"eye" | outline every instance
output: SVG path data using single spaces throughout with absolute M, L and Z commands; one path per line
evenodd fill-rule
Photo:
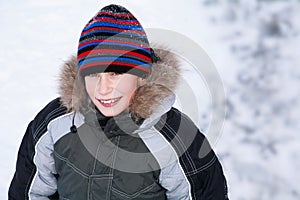
M 114 72 L 109 72 L 109 75 L 112 77 L 117 77 L 121 75 L 122 75 L 122 73 Z
M 99 75 L 99 73 L 92 73 L 94 74 L 89 74 L 88 77 L 98 77 Z

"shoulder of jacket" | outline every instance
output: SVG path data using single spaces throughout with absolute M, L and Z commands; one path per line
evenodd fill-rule
M 39 112 L 34 119 L 33 122 L 35 126 L 36 127 L 37 127 L 42 124 L 46 125 L 47 127 L 47 121 L 48 123 L 52 120 L 60 116 L 65 114 L 67 110 L 66 109 L 65 107 L 60 104 L 60 98 L 56 98 L 50 102 L 43 108 Z
M 202 171 L 208 168 L 214 163 L 216 159 L 215 154 L 210 145 L 206 137 L 198 128 L 189 117 L 184 114 L 177 109 L 173 107 L 169 112 L 168 111 L 155 126 L 159 131 L 173 147 L 177 154 L 181 163 L 184 163 L 183 169 L 187 175 L 192 175 Z
M 75 112 L 76 111 L 72 111 L 64 114 L 52 119 L 53 120 L 49 121 L 47 128 L 50 131 L 56 131 L 64 129 L 68 127 L 69 130 L 72 125 L 74 120 L 74 124 L 78 126 L 82 124 L 77 121 L 83 121 L 80 114 Z
M 56 98 L 47 104 L 36 116 L 32 121 L 30 125 L 32 136 L 34 140 L 34 142 L 37 142 L 42 135 L 46 132 L 48 124 L 54 119 L 65 114 L 66 114 L 67 110 L 66 107 L 62 106 L 60 102 L 60 98 Z
M 173 107 L 166 113 L 165 120 L 166 125 L 173 129 L 177 132 L 178 128 L 179 129 L 187 131 L 198 131 L 200 132 L 198 128 L 190 118 L 185 114 L 176 108 Z

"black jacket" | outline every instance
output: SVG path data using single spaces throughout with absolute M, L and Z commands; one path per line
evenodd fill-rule
M 170 173 L 164 173 L 163 165 L 159 165 L 158 173 L 159 183 L 166 190 L 165 193 L 170 199 L 175 199 L 179 193 L 178 190 L 185 195 L 186 199 L 190 198 L 196 200 L 224 200 L 228 199 L 226 182 L 220 162 L 203 134 L 198 129 L 190 119 L 172 106 L 175 100 L 175 96 L 173 92 L 179 83 L 180 75 L 180 71 L 179 62 L 171 52 L 159 48 L 154 50 L 161 59 L 152 65 L 152 72 L 145 80 L 145 84 L 138 88 L 136 92 L 129 110 L 131 117 L 145 119 L 140 128 L 147 123 L 144 121 L 151 121 L 151 126 L 148 130 L 154 130 L 156 135 L 159 139 L 160 143 L 155 143 L 156 140 L 151 140 L 151 145 L 148 139 L 147 148 L 152 148 L 151 153 L 156 156 L 156 161 L 161 162 L 162 158 L 168 160 L 169 156 L 157 146 L 162 142 L 167 143 L 168 148 L 172 150 L 172 156 L 176 158 L 176 162 L 177 170 L 174 174 L 178 175 L 180 170 L 181 180 L 184 180 L 185 190 L 178 189 L 176 186 L 180 186 L 177 181 L 169 178 Z M 71 155 L 78 155 L 73 148 L 62 149 L 62 151 L 56 151 L 52 149 L 55 144 L 58 149 L 65 145 L 56 145 L 66 137 L 72 136 L 69 124 L 72 124 L 72 113 L 85 113 L 86 109 L 90 108 L 88 98 L 84 86 L 83 79 L 77 76 L 78 72 L 77 61 L 76 57 L 72 57 L 64 66 L 62 71 L 60 87 L 60 99 L 56 99 L 49 103 L 36 117 L 29 125 L 24 137 L 19 151 L 15 176 L 12 181 L 9 191 L 9 199 L 28 199 L 29 192 L 37 197 L 55 193 L 56 189 L 62 189 L 61 184 L 71 170 L 60 170 L 60 164 L 59 157 L 63 160 Z M 64 150 L 70 151 L 72 153 L 61 154 Z M 78 126 L 78 130 L 82 129 L 81 125 L 85 123 L 83 119 L 83 123 Z M 46 177 L 41 174 L 38 176 L 40 172 L 46 172 Z M 52 160 L 53 152 L 58 154 L 54 155 L 56 158 Z M 73 143 L 72 139 L 63 141 Z M 69 176 L 70 180 L 74 182 L 73 176 Z M 57 193 L 50 198 L 57 198 Z M 203 146 L 206 153 L 202 155 Z M 127 179 L 124 179 L 123 183 L 127 184 Z M 67 181 L 63 185 L 65 186 L 71 181 Z M 59 177 L 52 176 L 61 173 Z M 143 141 L 146 145 L 146 140 L 144 137 Z M 35 151 L 41 147 L 41 151 Z M 87 174 L 88 179 L 91 174 Z M 50 166 L 45 163 L 49 162 Z M 170 198 L 172 194 L 174 198 Z M 110 191 L 111 186 L 107 191 Z
M 190 144 L 186 152 L 180 152 L 184 149 L 186 138 L 176 137 L 181 135 L 178 124 L 172 122 L 178 121 L 179 119 L 187 119 L 185 116 L 182 118 L 182 114 L 175 109 L 172 109 L 155 125 L 168 141 L 172 141 L 171 143 L 176 152 L 180 155 L 179 160 L 182 165 L 188 173 L 185 174 L 189 181 L 189 182 L 193 183 L 191 188 L 193 196 L 192 199 L 210 200 L 227 200 L 227 187 L 225 178 L 222 171 L 222 168 L 216 156 L 212 150 L 203 158 L 197 160 L 200 146 L 206 140 L 203 134 L 199 132 L 194 137 L 194 142 Z M 54 119 L 66 113 L 66 108 L 61 105 L 58 98 L 49 103 L 46 107 L 41 110 L 32 122 L 29 124 L 23 139 L 19 150 L 15 175 L 14 176 L 9 189 L 9 199 L 12 200 L 16 199 L 17 200 L 28 199 L 28 193 L 34 176 L 36 172 L 36 168 L 33 162 L 33 158 L 35 154 L 35 146 L 37 142 L 46 131 L 48 123 Z M 191 123 L 187 121 L 188 123 L 181 123 L 181 127 L 184 124 L 191 130 Z M 52 196 L 48 199 L 58 199 L 58 195 L 57 193 Z M 192 129 L 197 129 L 196 127 L 192 127 Z M 174 131 L 170 131 L 171 128 Z
M 36 116 L 29 124 L 26 131 L 21 143 L 18 153 L 17 161 L 16 166 L 16 170 L 12 180 L 9 188 L 8 195 L 9 200 L 25 200 L 29 199 L 28 196 L 28 192 L 30 188 L 32 180 L 36 172 L 36 167 L 33 162 L 33 160 L 35 153 L 35 147 L 37 142 L 42 135 L 46 132 L 48 123 L 52 120 L 66 113 L 66 108 L 60 104 L 60 99 L 56 98 L 46 105 Z

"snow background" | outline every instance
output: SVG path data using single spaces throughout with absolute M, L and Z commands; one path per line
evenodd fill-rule
M 126 7 L 135 14 L 145 28 L 161 28 L 173 30 L 194 40 L 207 52 L 217 68 L 223 81 L 226 94 L 227 113 L 222 133 L 214 147 L 223 165 L 228 184 L 230 199 L 241 200 L 296 200 L 300 199 L 300 143 L 300 98 L 300 50 L 300 24 L 296 21 L 300 19 L 300 0 L 206 0 L 202 1 L 196 0 L 183 1 L 177 0 L 143 0 L 103 1 L 39 0 L 9 1 L 0 0 L 0 23 L 1 27 L 0 50 L 0 64 L 1 68 L 0 79 L 0 123 L 2 134 L 0 145 L 0 199 L 7 199 L 7 191 L 14 172 L 18 148 L 27 126 L 40 109 L 57 96 L 57 77 L 62 63 L 72 54 L 76 53 L 78 39 L 83 26 L 100 8 L 109 3 L 117 3 Z M 209 106 L 209 96 L 205 89 L 196 87 L 203 102 L 199 125 L 204 132 L 208 128 L 210 111 Z M 200 84 L 198 80 L 191 84 L 196 86 Z

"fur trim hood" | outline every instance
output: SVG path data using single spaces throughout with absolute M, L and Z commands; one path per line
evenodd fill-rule
M 154 48 L 154 51 L 158 56 L 160 58 L 158 62 L 152 64 L 152 73 L 145 79 L 145 83 L 137 89 L 136 93 L 130 106 L 130 112 L 133 119 L 139 119 L 141 118 L 146 119 L 158 112 L 164 111 L 168 111 L 174 103 L 175 99 L 174 91 L 179 81 L 180 73 L 179 62 L 174 54 L 164 48 Z M 91 102 L 86 92 L 83 78 L 79 75 L 76 56 L 72 56 L 70 59 L 66 61 L 62 67 L 59 79 L 59 93 L 61 97 L 61 102 L 69 111 L 79 111 L 85 114 Z

